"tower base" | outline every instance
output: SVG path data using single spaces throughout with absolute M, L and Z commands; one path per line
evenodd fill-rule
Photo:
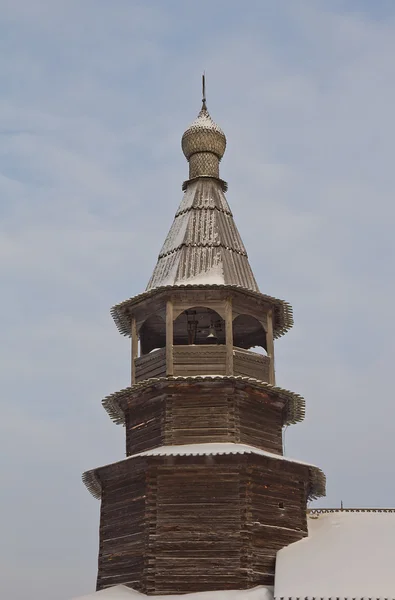
M 246 589 L 261 585 L 273 585 L 276 553 L 281 548 L 307 535 L 306 504 L 308 497 L 318 493 L 314 486 L 318 470 L 314 467 L 291 461 L 247 446 L 214 444 L 206 449 L 203 443 L 198 454 L 188 454 L 188 446 L 184 446 L 184 454 L 175 454 L 170 447 L 150 451 L 91 472 L 100 484 L 102 498 L 100 532 L 99 564 L 97 589 L 122 584 L 148 594 L 182 594 L 209 590 Z M 211 446 L 216 448 L 215 453 L 210 453 Z

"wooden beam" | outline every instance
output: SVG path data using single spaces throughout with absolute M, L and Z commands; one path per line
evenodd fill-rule
M 233 321 L 232 298 L 230 297 L 225 300 L 225 329 L 226 351 L 226 375 L 233 375 Z
M 168 300 L 166 306 L 166 376 L 174 376 L 173 355 L 173 304 L 172 300 Z
M 267 346 L 267 352 L 270 359 L 269 374 L 269 382 L 271 385 L 275 385 L 275 376 L 274 353 L 274 348 L 273 325 L 273 313 L 271 309 L 267 315 L 267 332 L 266 336 Z
M 138 339 L 136 323 L 136 318 L 132 316 L 131 323 L 131 383 L 132 385 L 136 383 L 136 368 L 135 361 L 138 356 Z

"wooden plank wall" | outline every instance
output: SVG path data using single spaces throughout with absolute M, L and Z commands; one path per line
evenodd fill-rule
M 209 386 L 204 387 L 198 386 L 193 394 L 193 386 L 187 391 L 181 390 L 168 396 L 166 402 L 165 443 L 169 445 L 215 442 L 234 442 L 236 438 L 235 405 L 232 386 L 214 390 Z
M 126 437 L 126 454 L 130 455 L 162 445 L 176 445 L 180 444 L 233 442 L 251 445 L 278 454 L 282 454 L 283 401 L 272 402 L 268 393 L 248 392 L 235 386 L 234 382 L 224 382 L 220 385 L 210 382 L 181 385 L 173 384 L 159 395 L 152 390 L 145 391 L 125 409 Z
M 103 469 L 102 493 L 98 566 L 97 590 L 122 583 L 137 590 L 142 589 L 143 581 L 144 557 L 147 538 L 145 496 L 146 481 L 145 462 L 134 460 L 133 470 L 125 469 L 125 464 L 112 465 Z
M 165 444 L 165 433 L 164 429 L 165 417 L 165 404 L 164 395 L 151 398 L 145 397 L 144 402 L 140 402 L 137 408 L 125 411 L 126 447 L 126 454 L 127 456 L 141 452 L 152 448 L 159 447 Z
M 276 552 L 282 547 L 307 535 L 306 510 L 306 490 L 308 478 L 308 467 L 249 454 L 239 455 L 150 457 L 134 459 L 102 468 L 99 475 L 103 488 L 100 534 L 98 589 L 122 583 L 148 594 L 170 594 L 219 589 L 241 589 L 258 585 L 273 585 Z
M 141 468 L 128 473 L 113 464 L 114 471 L 105 477 L 103 493 L 101 520 L 98 589 L 120 582 L 150 594 L 184 593 L 214 589 L 235 589 L 257 585 L 273 585 L 276 552 L 282 547 L 305 536 L 307 531 L 305 507 L 305 480 L 308 475 L 307 467 L 272 461 L 246 455 L 217 457 L 178 457 L 175 466 L 174 458 L 154 457 L 147 459 L 148 468 L 146 479 Z
M 264 403 L 259 397 L 249 394 L 245 392 L 239 391 L 237 395 L 238 420 L 239 438 L 242 443 L 258 447 L 271 452 L 281 454 L 283 453 L 282 430 L 283 419 L 282 410 L 277 406 L 272 406 L 269 401 Z
M 242 560 L 243 568 L 248 569 L 248 586 L 263 585 L 274 585 L 275 563 L 277 552 L 282 548 L 307 536 L 306 503 L 307 503 L 306 492 L 308 473 L 307 467 L 272 461 L 263 469 L 257 466 L 247 468 L 242 475 L 245 479 L 245 505 L 243 528 L 243 555 Z
M 155 522 L 151 525 L 148 543 L 148 564 L 146 570 L 147 594 L 169 594 L 220 589 L 235 589 L 243 587 L 245 576 L 240 571 L 240 521 L 239 471 L 236 459 L 233 465 L 216 466 L 204 465 L 192 465 L 179 469 L 169 466 L 161 466 L 154 470 L 150 470 L 150 476 L 156 483 L 150 486 L 151 492 L 157 496 L 150 501 L 156 505 Z

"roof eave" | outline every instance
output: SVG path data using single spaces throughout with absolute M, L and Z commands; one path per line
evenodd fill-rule
M 147 379 L 107 396 L 102 400 L 102 404 L 111 419 L 117 424 L 125 425 L 125 416 L 119 402 L 124 398 L 132 396 L 141 393 L 142 389 L 154 386 L 164 386 L 170 383 L 179 382 L 183 383 L 188 382 L 221 382 L 232 381 L 249 385 L 277 395 L 286 401 L 286 417 L 284 421 L 284 426 L 295 424 L 303 421 L 305 417 L 305 400 L 301 395 L 253 378 L 238 376 L 200 376 L 176 376 Z
M 130 311 L 132 307 L 160 293 L 183 290 L 216 289 L 222 289 L 232 291 L 240 291 L 253 297 L 273 305 L 275 313 L 274 338 L 277 339 L 283 335 L 293 327 L 293 310 L 291 305 L 286 301 L 235 285 L 209 284 L 184 284 L 175 286 L 169 285 L 151 289 L 113 306 L 110 311 L 116 325 L 120 333 L 125 336 L 130 337 L 131 333 L 131 320 Z
M 307 494 L 307 499 L 310 500 L 325 496 L 326 492 L 326 478 L 323 472 L 316 466 L 298 461 L 291 458 L 269 453 L 265 454 L 259 452 L 254 452 L 254 447 L 251 446 L 251 451 L 248 452 L 240 451 L 235 447 L 235 451 L 211 452 L 198 454 L 185 452 L 173 453 L 171 455 L 177 457 L 194 456 L 221 456 L 225 455 L 242 456 L 250 455 L 257 456 L 263 456 L 269 460 L 277 460 L 300 464 L 308 468 L 309 474 L 309 488 Z M 113 463 L 84 472 L 81 480 L 95 499 L 101 499 L 102 489 L 102 485 L 98 473 L 99 469 L 121 464 L 136 459 L 144 458 L 149 455 L 150 451 L 144 452 L 129 456 Z M 156 458 L 166 456 L 166 454 L 159 454 L 154 455 Z

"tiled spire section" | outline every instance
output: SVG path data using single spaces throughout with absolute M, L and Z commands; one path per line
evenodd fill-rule
M 157 264 L 146 290 L 168 285 L 202 284 L 211 285 L 235 285 L 255 291 L 259 290 L 250 266 L 245 248 L 239 234 L 219 180 L 207 177 L 198 177 L 195 181 L 190 181 L 165 242 L 160 253 Z

